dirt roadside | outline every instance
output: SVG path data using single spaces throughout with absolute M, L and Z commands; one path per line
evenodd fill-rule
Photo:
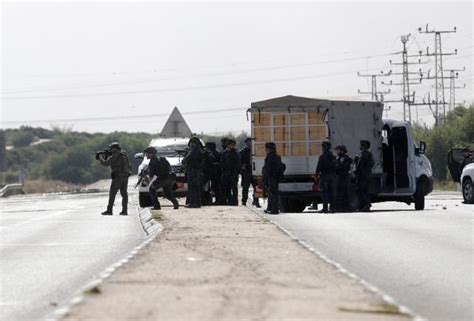
M 89 320 L 187 320 L 341 320 L 388 321 L 409 320 L 410 318 L 397 312 L 395 307 L 388 305 L 355 281 L 342 274 L 294 241 L 267 220 L 258 216 L 245 207 L 208 207 L 200 210 L 185 209 L 177 211 L 167 208 L 157 213 L 164 228 L 163 232 L 143 250 L 136 258 L 119 270 L 93 293 L 87 294 L 84 302 L 76 307 L 64 318 L 69 321 Z

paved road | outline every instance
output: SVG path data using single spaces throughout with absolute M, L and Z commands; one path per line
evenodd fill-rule
M 474 206 L 462 204 L 458 194 L 433 194 L 427 202 L 426 210 L 418 212 L 412 210 L 413 206 L 393 202 L 374 205 L 375 213 L 327 214 L 304 213 L 300 214 L 284 214 L 269 217 L 314 248 L 374 285 L 420 315 L 432 321 L 473 321 L 473 230 Z
M 104 217 L 100 215 L 106 203 L 106 194 L 80 194 L 76 195 L 57 195 L 16 197 L 0 200 L 0 321 L 23 321 L 37 320 L 54 310 L 55 306 L 62 303 L 99 273 L 120 259 L 128 252 L 143 241 L 144 235 L 133 207 L 130 207 L 130 216 L 120 216 Z

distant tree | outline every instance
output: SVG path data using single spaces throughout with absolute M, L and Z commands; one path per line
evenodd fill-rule
M 35 135 L 32 133 L 28 131 L 19 131 L 11 136 L 10 140 L 14 147 L 18 148 L 19 147 L 25 147 L 30 145 L 35 139 Z

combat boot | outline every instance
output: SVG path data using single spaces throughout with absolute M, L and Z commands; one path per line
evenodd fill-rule
M 113 215 L 113 212 L 108 210 L 107 210 L 103 212 L 102 211 L 101 215 Z

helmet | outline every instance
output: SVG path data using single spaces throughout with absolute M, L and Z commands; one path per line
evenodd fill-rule
M 331 148 L 331 144 L 330 142 L 326 140 L 327 141 L 323 141 L 322 143 L 322 147 L 327 149 Z
M 195 136 L 194 136 L 192 137 L 191 137 L 188 143 L 188 147 L 189 146 L 193 143 L 200 147 L 202 147 L 202 144 L 199 138 Z
M 276 148 L 276 144 L 273 142 L 268 142 L 265 144 L 265 148 L 270 150 L 274 150 L 275 152 Z
M 109 147 L 110 148 L 112 149 L 113 148 L 120 150 L 121 150 L 121 147 L 119 143 L 118 142 L 114 142 L 110 144 Z
M 345 145 L 339 145 L 335 147 L 336 150 L 340 150 L 345 153 L 349 152 L 348 151 Z
M 244 140 L 245 143 L 253 141 L 252 140 L 252 138 L 248 137 Z
M 228 139 L 227 141 L 227 145 L 235 145 L 236 144 L 236 140 L 234 139 Z
M 215 150 L 216 148 L 216 143 L 212 142 L 206 142 L 205 145 L 206 147 L 212 150 Z
M 369 147 L 370 149 L 370 145 L 371 145 L 369 141 L 365 140 L 361 140 L 360 143 L 360 145 L 368 149 Z
M 144 151 L 144 153 L 150 154 L 154 155 L 157 154 L 157 150 L 153 147 L 147 147 Z

